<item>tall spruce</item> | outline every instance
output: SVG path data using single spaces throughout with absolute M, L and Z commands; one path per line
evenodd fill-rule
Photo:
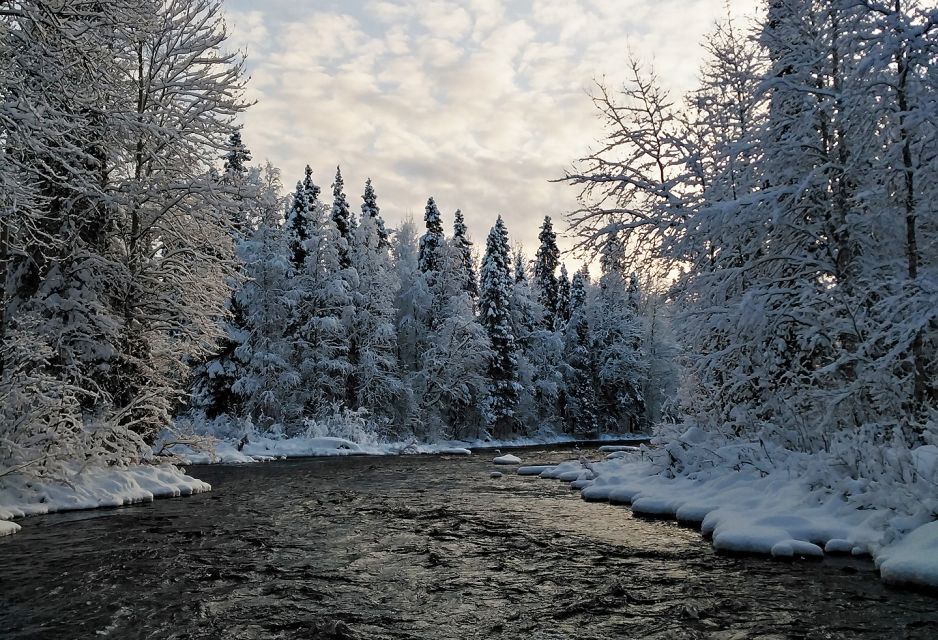
M 474 301 L 479 295 L 478 280 L 472 248 L 473 244 L 467 237 L 467 227 L 461 210 L 457 209 L 454 216 L 454 222 L 452 244 L 459 253 L 461 265 L 465 280 L 464 289 Z
M 286 215 L 286 220 L 285 224 L 288 236 L 292 263 L 295 269 L 302 269 L 306 256 L 306 242 L 314 232 L 320 213 L 320 204 L 318 198 L 321 189 L 312 181 L 312 170 L 308 164 L 305 169 L 304 180 L 298 182 L 290 205 Z
M 494 429 L 497 436 L 504 436 L 516 431 L 517 422 L 515 413 L 518 401 L 517 362 L 517 350 L 511 322 L 511 296 L 512 286 L 510 253 L 507 241 L 507 229 L 500 215 L 487 237 L 486 250 L 482 265 L 479 310 L 481 321 L 488 335 L 493 353 L 488 367 L 489 395 L 487 411 L 487 421 Z
M 344 181 L 341 174 L 341 170 L 338 166 L 333 185 L 333 201 L 331 218 L 339 234 L 339 245 L 340 267 L 346 270 L 351 264 L 351 249 L 353 242 L 353 230 L 355 226 L 355 221 L 351 212 L 344 190 Z
M 361 207 L 362 215 L 362 219 L 369 218 L 375 221 L 375 225 L 379 238 L 381 246 L 386 249 L 390 248 L 389 234 L 386 228 L 384 220 L 380 215 L 380 209 L 377 203 L 377 196 L 372 184 L 372 180 L 367 178 L 362 198 L 363 201 Z
M 544 307 L 545 313 L 542 323 L 544 327 L 552 327 L 557 312 L 558 302 L 558 283 L 556 274 L 560 254 L 550 216 L 545 216 L 538 238 L 540 242 L 536 255 L 534 266 L 534 284 L 538 302 Z
M 440 213 L 434 200 L 431 196 L 426 203 L 424 220 L 426 229 L 425 234 L 421 237 L 419 246 L 418 267 L 424 273 L 439 272 L 442 266 L 442 256 L 445 240 Z

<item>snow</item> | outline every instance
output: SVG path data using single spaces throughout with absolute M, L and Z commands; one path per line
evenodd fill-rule
M 522 460 L 518 457 L 514 455 L 510 454 L 506 454 L 494 458 L 493 463 L 497 465 L 517 465 L 521 464 Z
M 601 452 L 610 452 L 608 453 L 617 452 L 636 452 L 640 450 L 640 448 L 636 446 L 630 445 L 602 445 L 597 449 Z
M 11 535 L 15 533 L 21 528 L 18 524 L 4 520 L 0 520 L 0 537 Z
M 792 454 L 786 459 L 780 450 L 772 450 L 778 466 L 761 468 L 737 464 L 732 455 L 741 446 L 737 443 L 715 451 L 732 462 L 723 465 L 693 466 L 690 451 L 701 443 L 699 430 L 690 429 L 679 440 L 689 447 L 666 445 L 670 457 L 688 462 L 679 474 L 652 459 L 651 450 L 623 451 L 621 457 L 595 462 L 584 459 L 567 461 L 557 465 L 521 467 L 519 473 L 570 482 L 585 500 L 630 505 L 635 514 L 672 518 L 697 525 L 703 534 L 710 537 L 715 548 L 724 552 L 769 555 L 778 558 L 821 558 L 826 554 L 871 555 L 886 582 L 938 586 L 938 522 L 934 522 L 934 498 L 928 498 L 928 482 L 898 490 L 837 475 L 832 466 L 814 454 Z M 932 445 L 918 447 L 911 456 L 918 474 L 927 479 L 935 472 L 936 448 Z
M 553 465 L 527 465 L 518 467 L 516 471 L 517 475 L 522 476 L 537 476 L 549 469 L 553 469 Z
M 20 526 L 6 521 L 16 518 L 62 511 L 122 506 L 136 503 L 149 502 L 157 498 L 185 496 L 211 491 L 211 485 L 186 475 L 181 469 L 171 465 L 132 465 L 124 468 L 106 467 L 89 467 L 82 470 L 76 463 L 68 472 L 67 483 L 39 479 L 23 475 L 4 476 L 0 489 L 0 535 L 14 533 Z
M 917 528 L 897 543 L 884 549 L 876 558 L 883 580 L 893 584 L 911 584 L 938 587 L 938 520 Z

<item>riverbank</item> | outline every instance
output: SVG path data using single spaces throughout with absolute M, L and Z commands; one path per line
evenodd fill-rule
M 151 465 L 140 464 L 120 468 L 80 467 L 76 465 L 62 471 L 58 479 L 43 479 L 23 474 L 13 474 L 3 477 L 0 486 L 0 536 L 16 533 L 21 527 L 11 520 L 31 516 L 67 511 L 114 507 L 152 501 L 159 498 L 186 496 L 212 491 L 209 484 L 186 474 L 183 469 L 171 464 Z
M 434 443 L 423 443 L 412 441 L 382 442 L 372 439 L 358 441 L 337 437 L 318 437 L 299 436 L 286 438 L 252 435 L 242 442 L 236 438 L 216 439 L 199 449 L 182 443 L 165 447 L 165 452 L 178 458 L 182 464 L 241 464 L 293 458 L 357 455 L 385 456 L 392 455 L 470 455 L 473 450 L 487 450 L 501 448 L 515 448 L 620 442 L 640 443 L 649 441 L 651 437 L 639 434 L 604 434 L 593 440 L 579 440 L 569 434 L 544 434 L 537 436 L 508 439 L 451 440 Z
M 666 443 L 658 451 L 618 452 L 603 462 L 571 461 L 548 467 L 519 468 L 519 475 L 532 474 L 571 482 L 585 500 L 630 506 L 638 515 L 674 519 L 697 527 L 720 552 L 767 555 L 777 558 L 819 558 L 829 553 L 873 557 L 884 582 L 938 588 L 938 500 L 935 493 L 935 479 L 938 472 L 938 447 L 927 445 L 910 451 L 904 482 L 897 481 L 895 470 L 875 478 L 853 477 L 836 466 L 833 458 L 820 454 L 807 455 L 767 448 L 762 456 L 753 456 L 743 443 L 720 445 L 700 439 L 700 433 L 690 429 L 683 438 Z

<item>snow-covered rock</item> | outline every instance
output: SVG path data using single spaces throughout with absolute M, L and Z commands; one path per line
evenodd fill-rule
M 506 454 L 504 455 L 498 456 L 493 459 L 493 463 L 497 465 L 520 465 L 522 461 L 519 457 L 511 454 Z

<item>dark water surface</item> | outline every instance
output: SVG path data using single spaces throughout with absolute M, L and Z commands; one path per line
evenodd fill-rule
M 938 598 L 883 587 L 870 564 L 846 560 L 796 564 L 717 555 L 697 532 L 670 523 L 633 518 L 628 509 L 585 502 L 561 483 L 511 475 L 492 480 L 491 451 L 468 458 L 428 457 L 312 459 L 243 466 L 192 467 L 189 472 L 213 484 L 213 493 L 139 506 L 30 518 L 20 533 L 0 540 L 0 638 L 375 638 L 466 639 L 475 638 L 552 639 L 573 638 L 938 638 Z M 567 450 L 516 451 L 527 463 L 554 462 L 571 457 Z

